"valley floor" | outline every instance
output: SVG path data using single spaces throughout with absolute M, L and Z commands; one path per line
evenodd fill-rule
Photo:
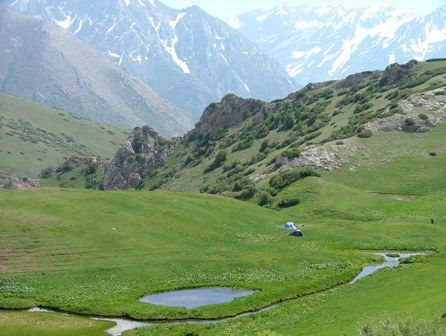
M 359 156 L 353 172 L 349 167 L 299 181 L 284 189 L 277 197 L 299 196 L 300 205 L 278 211 L 219 196 L 162 192 L 107 192 L 45 188 L 22 192 L 0 191 L 0 309 L 0 335 L 105 335 L 110 323 L 50 313 L 29 313 L 7 309 L 25 309 L 38 306 L 87 315 L 120 316 L 141 319 L 217 318 L 259 309 L 278 301 L 300 296 L 306 297 L 284 302 L 271 310 L 240 319 L 211 325 L 161 325 L 130 331 L 124 335 L 358 335 L 361 327 L 384 318 L 427 320 L 446 328 L 446 320 L 440 316 L 446 312 L 446 180 L 444 139 L 446 129 L 443 125 L 424 135 L 395 137 L 394 141 L 403 141 L 411 151 L 396 153 L 402 146 L 384 147 L 384 140 L 378 136 L 364 140 L 373 163 Z M 138 298 L 149 293 L 202 286 L 222 286 L 257 290 L 255 295 L 238 299 L 231 303 L 193 309 L 159 307 L 141 303 Z M 348 282 L 365 266 L 378 261 L 372 251 L 424 251 L 426 256 L 416 257 L 395 270 L 385 269 L 353 285 L 337 286 Z M 289 220 L 303 224 L 304 239 L 289 237 L 281 225 Z M 434 157 L 422 154 L 433 150 L 438 154 Z M 380 155 L 389 157 L 387 161 L 379 160 Z

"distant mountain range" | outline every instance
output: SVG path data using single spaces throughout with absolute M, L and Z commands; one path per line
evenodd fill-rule
M 152 87 L 166 98 L 198 119 L 204 109 L 209 103 L 219 100 L 227 93 L 234 93 L 243 97 L 251 97 L 269 100 L 281 97 L 293 91 L 295 87 L 291 79 L 279 64 L 248 39 L 224 22 L 208 14 L 196 6 L 181 10 L 173 9 L 156 0 L 118 0 L 84 1 L 36 0 L 6 0 L 12 9 L 24 12 L 55 23 L 74 34 L 77 38 L 106 55 L 114 63 L 122 66 L 146 84 Z
M 440 7 L 432 13 L 423 17 L 401 12 L 389 7 L 372 7 L 360 9 L 346 10 L 340 7 L 293 7 L 282 6 L 271 10 L 256 10 L 243 14 L 235 20 L 233 25 L 248 38 L 255 42 L 279 62 L 296 81 L 303 84 L 341 78 L 360 71 L 385 68 L 389 63 L 405 62 L 411 59 L 422 60 L 446 56 L 446 6 Z
M 168 102 L 124 70 L 108 61 L 102 54 L 80 42 L 73 36 L 53 23 L 45 21 L 10 10 L 0 5 L 0 91 L 63 109 L 92 119 L 129 127 L 148 123 L 166 136 L 180 135 L 193 127 L 193 119 L 184 112 Z

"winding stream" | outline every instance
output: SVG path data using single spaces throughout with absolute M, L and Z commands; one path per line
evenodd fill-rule
M 215 295 L 214 300 L 210 297 L 203 301 L 201 297 L 197 302 L 197 297 L 192 294 L 200 293 L 199 289 L 182 291 L 174 291 L 143 297 L 140 301 L 149 303 L 158 302 L 163 303 L 163 298 L 166 306 L 184 306 L 193 308 L 200 306 L 225 302 L 229 302 L 236 298 L 251 295 L 253 291 L 236 291 L 225 288 L 202 288 L 201 293 L 204 293 L 214 290 L 220 291 L 220 293 L 227 294 L 222 302 L 222 295 Z M 120 336 L 126 331 L 145 327 L 149 327 L 156 324 L 167 324 L 174 325 L 183 323 L 198 324 L 213 324 L 238 319 L 267 311 L 272 309 L 281 304 L 283 302 L 278 302 L 259 310 L 250 312 L 242 313 L 232 317 L 205 320 L 191 319 L 175 320 L 170 322 L 166 321 L 141 321 L 129 319 L 96 317 L 90 317 L 95 320 L 114 322 L 115 326 L 107 330 L 107 333 L 112 336 Z M 348 285 L 352 285 L 364 278 L 373 274 L 379 270 L 385 268 L 395 268 L 399 266 L 402 260 L 408 259 L 413 256 L 423 255 L 423 253 L 400 253 L 397 258 L 384 253 L 376 253 L 383 258 L 385 262 L 365 267 Z M 50 312 L 55 313 L 57 312 L 36 307 L 27 311 L 32 312 Z M 179 303 L 170 299 L 177 294 L 182 297 Z M 192 301 L 189 304 L 183 300 L 189 295 Z M 298 296 L 291 299 L 298 299 Z

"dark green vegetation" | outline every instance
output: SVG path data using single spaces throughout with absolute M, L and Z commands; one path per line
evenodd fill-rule
M 41 184 L 48 187 L 55 187 L 89 189 L 98 189 L 103 190 L 103 181 L 108 161 L 96 158 L 97 157 L 70 157 L 56 167 L 50 167 L 43 170 L 40 174 L 41 180 Z
M 0 94 L 0 170 L 15 175 L 26 175 L 36 177 L 42 169 L 55 165 L 67 158 L 74 155 L 80 155 L 89 156 L 93 155 L 111 158 L 127 136 L 127 131 L 111 126 L 91 121 L 65 112 L 60 110 L 29 102 L 8 95 Z

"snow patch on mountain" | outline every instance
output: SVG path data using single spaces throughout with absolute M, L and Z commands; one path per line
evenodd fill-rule
M 308 6 L 294 7 L 282 6 L 271 10 L 256 10 L 243 14 L 234 21 L 241 32 L 258 44 L 267 52 L 281 63 L 291 77 L 295 77 L 297 82 L 304 83 L 337 79 L 353 73 L 373 69 L 381 69 L 394 62 L 404 63 L 411 59 L 424 60 L 430 57 L 439 57 L 446 54 L 446 6 L 441 7 L 429 15 L 420 17 L 390 7 L 378 6 L 348 10 L 341 7 L 327 6 L 313 8 Z

